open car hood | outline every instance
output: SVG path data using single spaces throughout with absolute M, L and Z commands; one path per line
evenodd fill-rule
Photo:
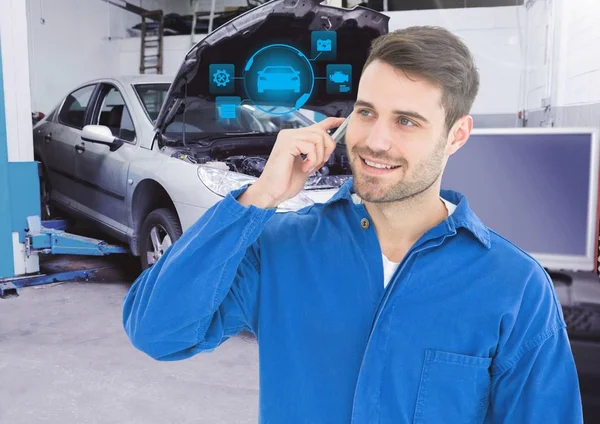
M 361 6 L 347 9 L 324 5 L 314 0 L 274 0 L 251 10 L 218 28 L 194 46 L 187 54 L 170 88 L 155 124 L 156 131 L 163 133 L 191 100 L 208 105 L 216 105 L 219 96 L 230 96 L 241 99 L 242 103 L 259 104 L 264 100 L 256 99 L 257 93 L 274 87 L 276 92 L 281 87 L 292 93 L 297 92 L 299 97 L 291 107 L 298 106 L 331 116 L 347 116 L 355 100 L 360 75 L 372 41 L 379 36 L 388 32 L 388 16 Z M 296 65 L 287 60 L 265 59 L 264 53 L 275 45 L 297 50 L 299 56 L 304 55 L 303 62 Z M 284 72 L 304 72 L 302 87 L 290 85 L 292 81 L 289 76 L 283 79 L 278 73 L 282 68 Z M 251 72 L 267 76 L 271 80 L 265 80 L 269 85 L 257 86 L 257 76 L 250 77 Z M 324 38 L 319 40 L 319 33 L 313 31 L 328 31 Z M 336 34 L 331 45 L 331 32 Z M 351 66 L 351 73 L 344 71 Z

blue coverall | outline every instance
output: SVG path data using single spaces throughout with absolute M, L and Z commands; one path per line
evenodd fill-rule
M 258 339 L 260 384 L 259 417 L 260 423 L 416 423 L 439 424 L 485 423 L 563 424 L 583 422 L 578 378 L 559 302 L 549 276 L 536 260 L 485 226 L 469 207 L 466 197 L 455 191 L 441 190 L 441 196 L 458 206 L 450 217 L 424 234 L 408 252 L 385 290 L 383 284 L 382 254 L 375 229 L 364 206 L 351 201 L 352 179 L 326 204 L 316 204 L 297 212 L 277 213 L 272 209 L 242 206 L 236 199 L 246 188 L 235 190 L 207 211 L 157 262 L 137 279 L 124 300 L 123 325 L 133 345 L 157 360 L 180 360 L 213 349 L 242 330 L 252 331 Z

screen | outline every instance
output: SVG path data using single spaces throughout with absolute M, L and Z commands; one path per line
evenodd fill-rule
M 519 134 L 485 134 L 472 134 L 468 142 L 449 159 L 442 181 L 442 188 L 455 190 L 465 195 L 471 208 L 487 226 L 530 254 L 586 256 L 586 244 L 589 230 L 595 232 L 595 228 L 588 228 L 589 193 L 592 162 L 592 135 L 580 133 L 562 134 L 539 133 Z

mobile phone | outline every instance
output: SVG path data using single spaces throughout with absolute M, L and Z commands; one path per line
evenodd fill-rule
M 335 131 L 332 135 L 333 140 L 338 144 L 342 144 L 345 136 L 349 118 L 346 118 L 343 122 Z

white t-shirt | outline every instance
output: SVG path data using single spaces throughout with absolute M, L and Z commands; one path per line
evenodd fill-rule
M 384 289 L 390 281 L 397 268 L 399 265 L 399 263 L 393 262 L 388 259 L 385 255 L 382 255 L 383 259 L 384 286 Z M 452 214 L 457 206 L 441 197 L 440 198 L 444 203 L 448 212 L 448 217 Z

